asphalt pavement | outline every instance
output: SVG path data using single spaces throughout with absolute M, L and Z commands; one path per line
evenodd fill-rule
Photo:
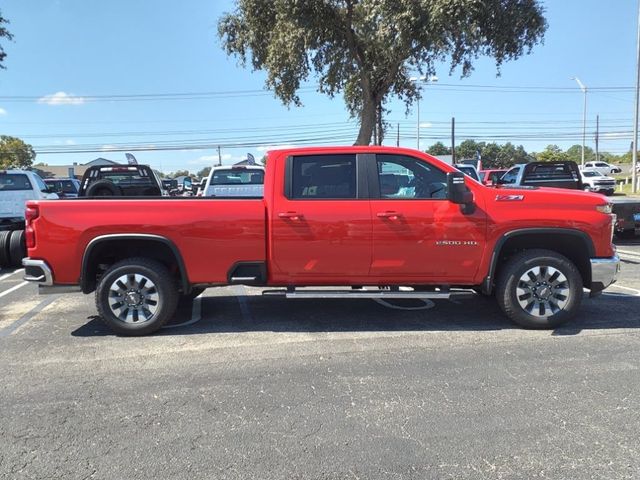
M 618 283 L 598 298 L 585 298 L 578 318 L 555 331 L 527 331 L 506 320 L 493 300 L 478 296 L 429 304 L 405 303 L 394 309 L 369 300 L 290 300 L 261 297 L 261 289 L 237 286 L 208 290 L 192 303 L 182 305 L 171 325 L 152 337 L 134 338 L 115 337 L 96 317 L 93 297 L 79 294 L 38 296 L 35 286 L 23 283 L 21 271 L 0 271 L 0 478 L 15 479 L 196 479 L 473 479 L 496 478 L 611 479 L 640 477 L 640 240 L 619 243 L 623 267 Z

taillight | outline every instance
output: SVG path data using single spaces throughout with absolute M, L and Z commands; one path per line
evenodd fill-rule
M 39 215 L 39 209 L 37 205 L 27 205 L 25 213 L 25 242 L 27 248 L 34 248 L 36 243 L 35 232 L 32 223 Z

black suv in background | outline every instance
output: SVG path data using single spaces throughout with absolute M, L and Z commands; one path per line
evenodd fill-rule
M 121 166 L 95 166 L 88 169 L 83 176 L 78 195 L 79 197 L 132 196 L 166 196 L 167 193 L 156 173 L 147 165 L 123 165 Z
M 45 184 L 47 185 L 52 193 L 56 193 L 60 198 L 73 198 L 78 197 L 78 193 L 80 189 L 80 181 L 74 178 L 50 178 L 48 179 L 44 179 Z

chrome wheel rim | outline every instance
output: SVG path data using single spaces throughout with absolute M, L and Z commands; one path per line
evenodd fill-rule
M 159 305 L 159 295 L 155 284 L 147 276 L 132 273 L 123 275 L 116 279 L 111 285 L 109 289 L 109 296 L 108 300 L 110 309 L 116 318 L 125 323 L 141 323 L 151 320 L 157 312 Z
M 559 270 L 550 266 L 537 266 L 528 270 L 520 277 L 516 291 L 517 300 L 522 309 L 529 314 L 538 318 L 547 318 L 555 314 L 564 309 L 568 302 L 570 297 L 570 290 L 568 281 L 565 275 Z

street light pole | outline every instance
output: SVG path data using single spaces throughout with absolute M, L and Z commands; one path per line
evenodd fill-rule
M 578 77 L 571 77 L 571 79 L 575 80 L 579 87 L 582 91 L 584 95 L 583 118 L 583 129 L 582 142 L 581 161 L 581 165 L 584 169 L 585 159 L 585 154 L 586 132 L 586 126 L 587 104 L 587 87 L 582 83 Z
M 435 83 L 439 80 L 437 76 L 426 77 L 425 75 L 420 77 L 412 77 L 408 80 L 415 83 L 421 82 L 422 83 Z M 417 150 L 420 150 L 420 97 L 418 94 L 417 103 L 417 132 L 416 130 L 417 136 Z
M 639 3 L 637 34 L 637 72 L 636 79 L 635 102 L 635 108 L 634 123 L 633 138 L 632 163 L 632 193 L 636 193 L 638 188 L 637 181 L 638 156 L 637 155 L 638 148 L 637 144 L 638 140 L 638 127 L 640 103 L 640 5 Z

